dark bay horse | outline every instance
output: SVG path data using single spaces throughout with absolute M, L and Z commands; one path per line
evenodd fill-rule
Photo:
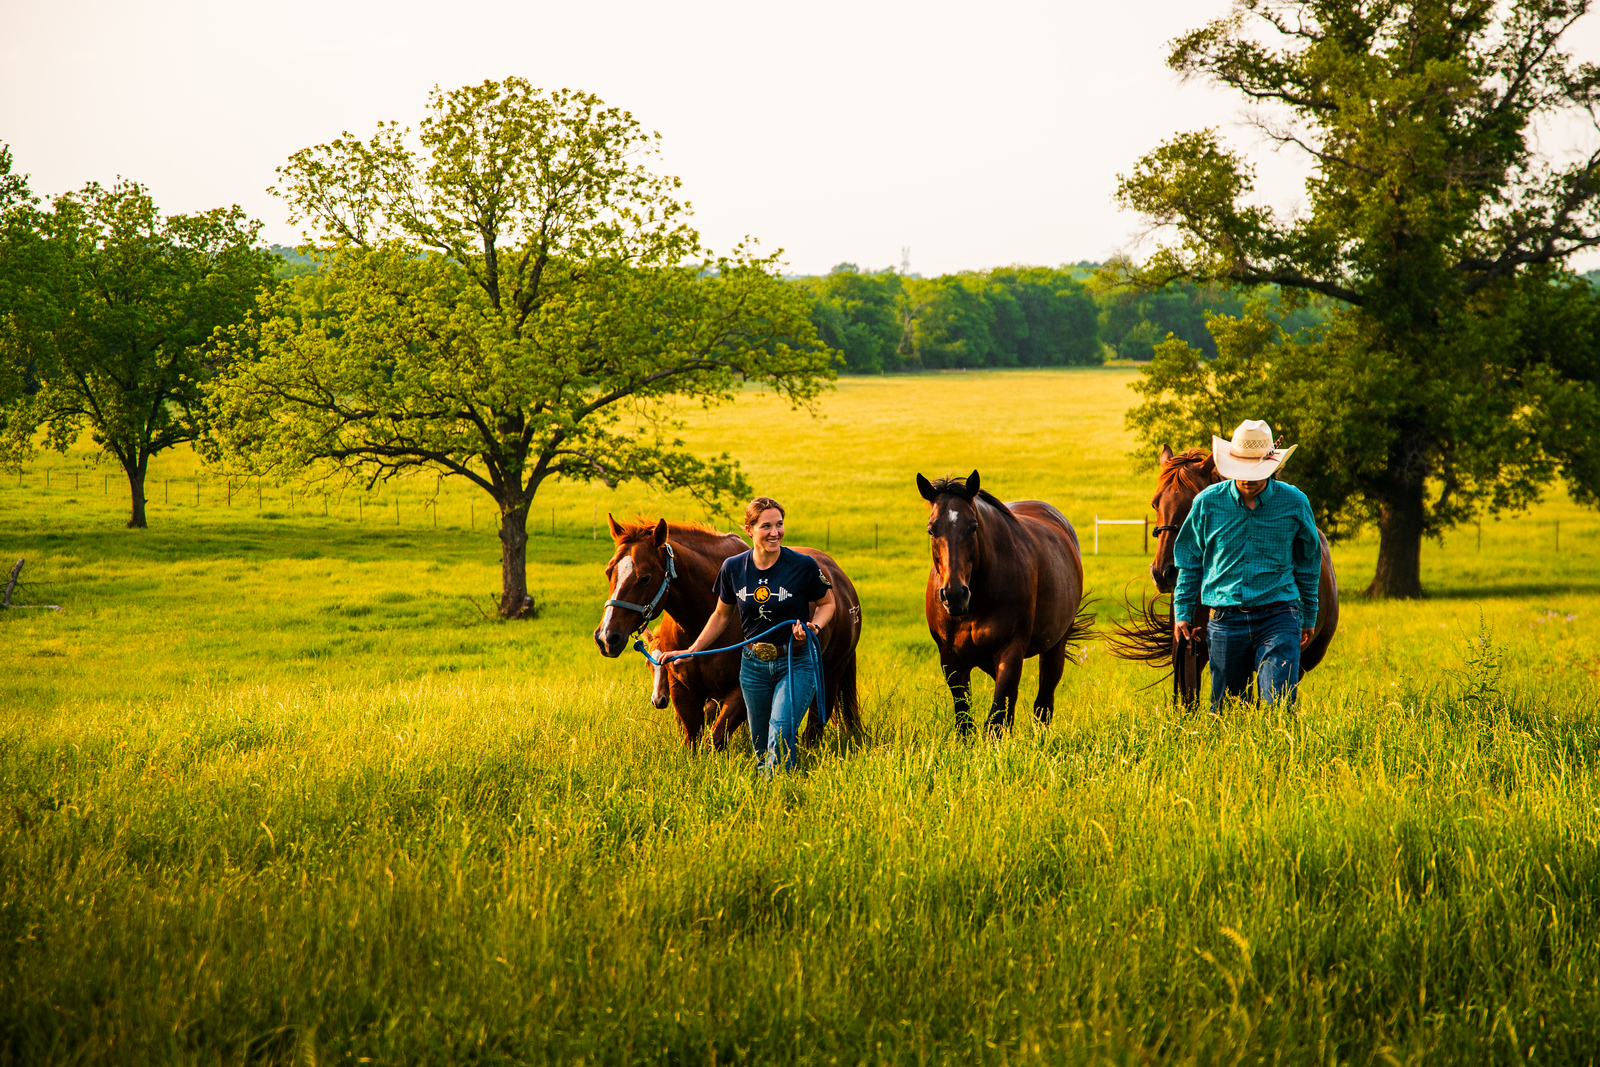
M 593 636 L 602 653 L 612 659 L 624 653 L 631 637 L 659 613 L 673 628 L 667 635 L 687 647 L 706 625 L 715 609 L 714 581 L 723 561 L 748 549 L 743 539 L 695 524 L 641 523 L 623 525 L 607 515 L 616 550 L 606 569 L 610 602 Z M 738 651 L 720 655 L 675 662 L 667 670 L 670 698 L 689 745 L 694 746 L 704 733 L 706 701 L 718 701 L 722 708 L 712 728 L 712 745 L 720 750 L 747 717 L 738 681 Z M 850 579 L 830 556 L 813 548 L 793 548 L 816 559 L 833 584 L 836 609 L 832 621 L 820 631 L 828 710 L 841 716 L 842 729 L 855 733 L 860 724 L 856 653 L 861 631 L 860 599 Z M 823 725 L 814 705 L 803 738 L 810 743 L 820 738 Z
M 925 613 L 955 705 L 958 729 L 964 734 L 973 729 L 969 702 L 971 670 L 978 668 L 996 680 L 988 723 L 995 732 L 1012 725 L 1024 659 L 1039 656 L 1039 688 L 1033 710 L 1040 722 L 1049 723 L 1069 647 L 1089 634 L 1092 616 L 1082 610 L 1083 576 L 1081 553 L 1074 527 L 1053 506 L 1036 500 L 1005 504 L 983 489 L 976 470 L 966 480 L 917 478 L 918 489 L 931 506 L 928 528 L 933 561 L 925 594 Z
M 1131 608 L 1127 621 L 1116 624 L 1108 644 L 1113 655 L 1159 666 L 1173 665 L 1174 693 L 1183 704 L 1193 703 L 1200 691 L 1200 672 L 1206 661 L 1204 627 L 1210 613 L 1202 604 L 1195 620 L 1202 636 L 1190 646 L 1179 650 L 1174 643 L 1171 604 L 1159 598 Z M 1150 575 L 1160 594 L 1172 594 L 1178 577 L 1174 554 L 1176 535 L 1191 511 L 1195 496 L 1207 487 L 1222 481 L 1209 449 L 1197 448 L 1174 454 L 1168 445 L 1162 444 L 1157 490 L 1150 503 L 1158 516 L 1156 552 L 1150 565 Z M 1323 660 L 1336 630 L 1339 616 L 1338 589 L 1327 538 L 1318 530 L 1321 552 L 1318 619 L 1311 642 L 1301 651 L 1301 674 L 1307 673 Z

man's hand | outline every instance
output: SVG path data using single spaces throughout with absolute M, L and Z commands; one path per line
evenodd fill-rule
M 1189 621 L 1175 620 L 1174 625 L 1174 635 L 1175 639 L 1184 640 L 1191 640 L 1195 637 L 1196 629 L 1193 623 Z
M 1310 642 L 1314 634 L 1314 629 L 1301 629 L 1301 635 L 1300 646 L 1303 650 Z

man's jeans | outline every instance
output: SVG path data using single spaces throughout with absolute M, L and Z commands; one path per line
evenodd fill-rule
M 799 724 L 814 697 L 815 679 L 804 643 L 795 645 L 794 666 L 791 676 L 788 649 L 779 643 L 780 655 L 775 661 L 765 662 L 744 651 L 741 656 L 740 682 L 746 706 L 752 747 L 759 763 L 769 774 L 776 766 L 791 769 L 795 766 Z
M 1257 674 L 1257 688 L 1260 699 L 1269 703 L 1283 700 L 1292 705 L 1295 701 L 1300 670 L 1300 613 L 1298 604 L 1283 602 L 1244 613 L 1236 609 L 1216 608 L 1212 610 L 1207 632 L 1211 678 L 1211 709 L 1216 713 L 1226 696 L 1239 697 L 1245 695 L 1252 673 Z

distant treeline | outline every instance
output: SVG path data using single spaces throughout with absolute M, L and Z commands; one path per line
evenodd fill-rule
M 929 279 L 902 275 L 891 269 L 863 273 L 855 264 L 840 264 L 827 275 L 792 279 L 813 297 L 813 321 L 823 341 L 843 354 L 846 370 L 863 373 L 926 369 L 1038 366 L 1098 365 L 1111 358 L 1149 360 L 1156 345 L 1171 334 L 1214 357 L 1216 344 L 1205 326 L 1206 313 L 1243 315 L 1245 294 L 1177 283 L 1155 292 L 1130 291 L 1096 284 L 1097 264 L 1084 262 L 1059 268 L 1011 267 L 949 274 Z M 1313 303 L 1284 315 L 1283 326 L 1291 332 L 1322 322 L 1324 310 Z
M 1016 266 L 923 278 L 889 269 L 864 272 L 855 264 L 839 264 L 828 275 L 791 278 L 812 298 L 812 320 L 822 340 L 843 355 L 844 369 L 858 374 L 935 369 L 1100 365 L 1108 359 L 1150 360 L 1154 346 L 1171 334 L 1213 357 L 1217 347 L 1205 324 L 1208 313 L 1242 316 L 1246 293 L 1177 283 L 1152 293 L 1120 289 L 1096 283 L 1099 264 L 1086 261 L 1058 268 Z M 282 261 L 276 274 L 286 279 L 316 272 L 315 261 L 288 246 L 271 245 Z M 1314 302 L 1283 315 L 1283 326 L 1291 332 L 1323 322 L 1325 309 Z

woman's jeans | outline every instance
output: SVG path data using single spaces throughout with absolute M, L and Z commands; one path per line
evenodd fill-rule
M 1292 706 L 1295 700 L 1300 672 L 1300 613 L 1298 604 L 1283 602 L 1246 612 L 1227 608 L 1212 608 L 1207 632 L 1211 678 L 1211 709 L 1216 713 L 1226 696 L 1243 697 L 1253 673 L 1257 676 L 1257 690 L 1261 700 L 1271 703 L 1281 700 Z
M 766 662 L 754 657 L 747 648 L 741 655 L 740 682 L 746 706 L 752 747 L 759 764 L 769 773 L 778 766 L 791 770 L 796 762 L 798 727 L 814 696 L 815 678 L 804 643 L 795 645 L 792 676 L 788 651 L 780 642 L 780 655 L 775 661 Z

